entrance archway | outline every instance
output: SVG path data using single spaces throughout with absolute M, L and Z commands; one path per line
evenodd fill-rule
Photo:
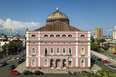
M 54 63 L 53 65 L 53 59 L 51 59 L 50 62 L 50 68 L 53 67 Z
M 66 67 L 66 61 L 67 60 L 63 59 L 63 67 Z
M 60 59 L 57 59 L 56 62 L 56 68 L 60 68 Z

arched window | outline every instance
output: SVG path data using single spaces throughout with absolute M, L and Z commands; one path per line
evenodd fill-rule
M 60 37 L 59 33 L 57 36 L 56 34 L 56 37 Z
M 84 55 L 85 53 L 85 49 L 83 48 L 81 48 L 81 54 Z
M 69 67 L 73 66 L 72 65 L 72 59 L 69 59 Z
M 51 53 L 53 53 L 53 48 L 51 48 Z
M 32 48 L 32 54 L 35 54 L 35 48 Z
M 68 37 L 72 37 L 71 33 L 69 36 L 68 34 Z
M 37 36 L 33 34 L 31 37 L 35 37 Z
M 44 65 L 47 66 L 48 64 L 48 62 L 46 58 L 44 61 Z
M 32 66 L 36 66 L 36 62 L 35 59 L 32 59 Z
M 63 48 L 63 53 L 65 53 L 65 48 Z
M 45 33 L 44 37 L 48 37 L 47 33 L 46 35 Z
M 80 37 L 84 37 L 86 36 L 82 34 Z
M 47 48 L 45 48 L 45 55 L 47 55 Z
M 66 37 L 65 33 L 64 35 L 63 33 L 62 37 Z
M 50 37 L 54 37 L 53 33 L 52 35 L 51 33 Z
M 59 53 L 59 48 L 57 48 L 57 53 Z
M 71 48 L 69 48 L 69 53 L 71 56 L 72 51 L 71 53 Z
M 81 59 L 81 67 L 85 67 L 85 60 L 83 59 Z

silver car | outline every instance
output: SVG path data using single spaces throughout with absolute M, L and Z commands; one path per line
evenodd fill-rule
M 0 67 L 5 66 L 3 65 L 7 65 L 7 62 L 3 61 L 5 62 L 0 63 Z

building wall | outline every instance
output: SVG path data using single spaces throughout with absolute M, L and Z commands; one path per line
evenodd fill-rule
M 113 39 L 116 39 L 116 31 L 114 31 L 113 34 Z
M 61 69 L 62 67 L 62 63 L 64 58 L 66 61 L 66 68 L 69 69 L 77 68 L 88 69 L 90 68 L 90 41 L 89 43 L 90 39 L 90 32 L 88 31 L 28 31 L 26 35 L 27 35 L 27 36 L 26 40 L 28 41 L 29 40 L 30 42 L 27 42 L 26 53 L 27 53 L 26 58 L 27 56 L 26 64 L 26 68 L 37 68 L 41 67 L 43 69 L 49 69 L 50 67 L 50 60 L 53 59 L 54 63 L 54 68 L 56 67 L 55 64 L 57 59 L 58 59 L 62 62 L 60 63 L 61 65 Z M 32 67 L 31 65 L 32 63 L 32 59 L 35 59 L 36 61 L 36 66 Z M 84 58 L 81 54 L 81 48 L 84 48 L 85 52 Z M 85 65 L 84 67 L 81 67 L 81 59 L 84 59 Z M 48 61 L 48 66 L 44 66 L 44 60 L 47 59 Z M 70 60 L 72 60 L 72 67 L 69 67 L 68 62 Z M 72 54 L 72 56 L 68 56 L 69 52 L 69 48 L 71 48 Z M 33 57 L 32 52 L 32 48 L 35 48 L 35 53 L 36 53 Z M 60 54 L 58 56 L 57 53 L 57 48 L 61 49 L 60 50 Z M 47 54 L 50 56 L 45 56 L 45 48 L 47 48 Z M 65 48 L 65 51 L 66 53 L 63 57 L 63 48 Z M 51 50 L 49 49 L 53 48 L 53 54 L 51 54 Z M 36 36 L 37 37 L 31 37 L 34 33 Z M 49 37 L 44 37 L 45 34 L 49 35 L 47 36 Z M 50 37 L 51 34 L 55 35 L 53 36 L 55 37 Z M 61 35 L 59 36 L 61 37 L 56 37 L 57 34 Z M 65 36 L 67 37 L 62 37 L 63 34 L 67 35 Z M 73 37 L 68 37 L 69 34 L 73 35 L 71 36 Z M 81 37 L 79 36 L 83 35 L 86 37 Z M 65 45 L 64 43 L 65 41 Z
M 98 40 L 99 39 L 103 38 L 103 28 L 96 28 L 94 31 L 96 36 L 97 36 Z

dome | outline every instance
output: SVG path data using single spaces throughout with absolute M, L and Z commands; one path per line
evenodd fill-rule
M 58 7 L 56 11 L 56 12 L 51 13 L 47 18 L 46 20 L 46 24 L 48 24 L 57 20 L 59 20 L 68 24 L 69 24 L 69 19 L 68 18 L 64 13 L 60 12 L 59 13 Z

